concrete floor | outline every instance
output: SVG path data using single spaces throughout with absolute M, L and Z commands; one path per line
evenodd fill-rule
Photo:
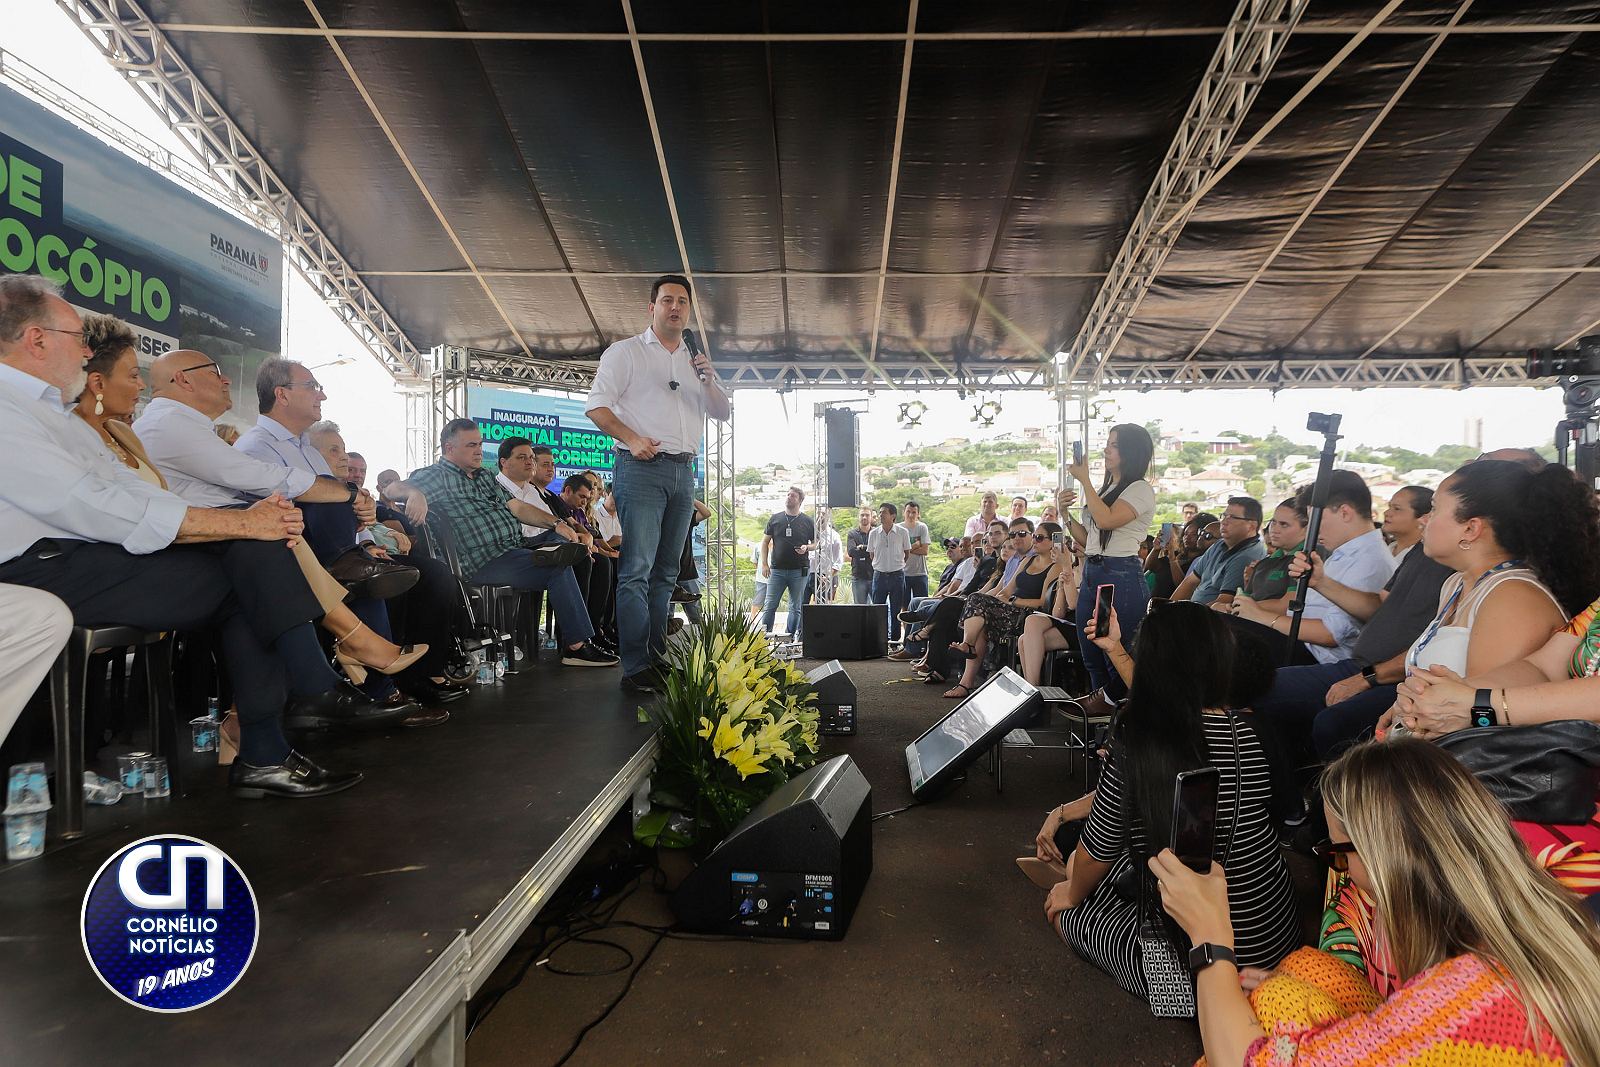
M 846 938 L 839 943 L 663 940 L 611 1015 L 585 1037 L 571 1064 L 687 1064 L 711 1061 L 760 1064 L 1045 1063 L 1088 1065 L 1190 1064 L 1201 1052 L 1193 1022 L 1152 1019 L 1146 1006 L 1069 951 L 1043 922 L 1043 894 L 1024 879 L 1011 860 L 1027 852 L 1047 809 L 1081 793 L 1081 764 L 1073 752 L 1012 748 L 1005 755 L 1005 792 L 998 794 L 981 761 L 947 797 L 874 823 L 874 873 Z M 467 1045 L 473 1067 L 553 1063 L 623 987 L 627 974 L 588 978 L 556 976 L 534 967 L 480 1025 Z M 853 738 L 825 738 L 824 754 L 850 753 L 872 785 L 874 812 L 910 803 L 903 747 L 951 707 L 937 688 L 901 681 L 909 672 L 887 661 L 845 664 L 859 691 L 861 728 Z M 672 921 L 665 898 L 645 884 L 625 901 L 617 917 L 653 925 Z M 574 943 L 559 952 L 558 963 L 568 969 L 604 969 L 622 962 L 614 950 Z M 622 928 L 603 935 L 642 953 L 655 938 L 650 933 Z M 1061 736 L 1035 730 L 1041 743 L 1059 743 Z

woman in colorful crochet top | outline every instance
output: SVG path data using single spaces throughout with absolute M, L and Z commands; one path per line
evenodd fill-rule
M 1150 861 L 1166 909 L 1193 940 L 1201 1033 L 1209 1065 L 1382 1065 L 1423 1062 L 1441 1065 L 1513 1062 L 1529 1067 L 1564 1064 L 1600 1065 L 1600 930 L 1568 893 L 1535 867 L 1493 797 L 1447 752 L 1415 738 L 1353 747 L 1326 771 L 1322 787 L 1331 839 L 1320 850 L 1376 900 L 1378 921 L 1397 968 L 1399 987 L 1373 1009 L 1341 1014 L 1336 1005 L 1354 1003 L 1348 987 L 1363 980 L 1355 970 L 1324 956 L 1324 968 L 1344 968 L 1324 987 L 1305 971 L 1267 976 L 1247 999 L 1231 957 L 1233 933 L 1223 872 L 1197 875 L 1166 850 Z M 1305 988 L 1300 1000 L 1311 1010 L 1267 1013 L 1258 1006 L 1290 999 L 1292 982 Z

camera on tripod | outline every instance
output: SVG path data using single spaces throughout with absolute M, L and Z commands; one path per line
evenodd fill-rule
M 1538 349 L 1529 351 L 1524 369 L 1529 379 L 1551 377 L 1563 379 L 1564 399 L 1569 413 L 1593 407 L 1600 401 L 1600 333 L 1580 338 L 1575 349 Z
M 1308 431 L 1325 435 L 1337 435 L 1342 418 L 1342 414 L 1335 414 L 1312 412 L 1308 414 L 1306 426 Z

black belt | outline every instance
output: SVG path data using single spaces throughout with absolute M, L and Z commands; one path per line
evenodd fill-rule
M 643 459 L 632 454 L 628 449 L 618 449 L 619 453 L 626 455 L 632 460 L 638 462 L 653 462 L 657 460 L 665 460 L 682 464 L 691 464 L 697 459 L 696 452 L 680 453 L 658 452 L 650 459 Z

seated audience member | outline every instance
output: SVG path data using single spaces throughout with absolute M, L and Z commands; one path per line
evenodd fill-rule
M 1563 468 L 1552 465 L 1536 476 L 1520 465 L 1501 461 L 1485 461 L 1467 465 L 1444 481 L 1435 497 L 1435 510 L 1427 518 L 1423 550 L 1429 558 L 1455 571 L 1443 585 L 1433 620 L 1412 643 L 1403 660 L 1406 673 L 1437 666 L 1457 675 L 1484 674 L 1533 653 L 1546 643 L 1548 635 L 1567 626 L 1568 611 L 1582 611 L 1593 591 L 1600 590 L 1600 521 L 1593 496 Z M 1379 719 L 1370 707 L 1362 714 L 1322 712 L 1313 727 L 1313 742 L 1324 758 L 1372 731 Z
M 1154 579 L 1150 587 L 1152 598 L 1170 600 L 1178 586 L 1186 576 L 1192 564 L 1208 546 L 1203 534 L 1206 528 L 1217 521 L 1210 513 L 1197 513 L 1175 526 L 1164 543 L 1158 543 L 1155 550 L 1147 555 L 1144 566 Z
M 1180 507 L 1181 520 L 1184 525 L 1194 521 L 1200 514 L 1200 510 L 1197 504 L 1193 502 L 1185 502 Z
M 979 512 L 967 520 L 964 532 L 966 536 L 976 537 L 985 535 L 988 528 L 997 518 L 998 497 L 994 492 L 989 491 L 982 494 Z
M 45 591 L 17 585 L 0 585 L 0 744 L 4 743 L 9 732 L 68 641 L 74 624 L 71 612 L 59 598 Z
M 967 598 L 979 592 L 997 590 L 1004 583 L 1001 577 L 1003 569 L 1013 552 L 1005 524 L 999 519 L 990 524 L 986 545 L 980 554 L 972 576 L 958 593 L 941 598 L 927 624 L 912 636 L 926 643 L 927 650 L 922 660 L 912 666 L 923 676 L 926 684 L 943 684 L 961 664 L 949 649 L 960 633 L 960 619 Z
M 1381 529 L 1389 544 L 1397 565 L 1421 541 L 1425 519 L 1431 510 L 1434 490 L 1419 486 L 1408 486 L 1396 492 L 1391 498 L 1385 511 Z
M 1260 503 L 1251 497 L 1231 497 L 1219 523 L 1220 537 L 1197 558 L 1172 595 L 1171 600 L 1189 600 L 1208 606 L 1224 593 L 1230 597 L 1243 583 L 1243 575 L 1247 566 L 1264 557 L 1266 552 L 1260 537 L 1262 510 Z
M 375 495 L 377 520 L 384 525 L 406 535 L 408 539 L 414 540 L 414 528 L 403 512 L 390 507 Z M 353 482 L 359 490 L 365 490 L 368 471 L 368 462 L 360 452 L 347 451 L 348 481 Z
M 1052 504 L 1043 508 L 1039 521 L 1040 523 L 1049 522 L 1061 525 L 1058 509 L 1056 505 Z
M 1034 522 L 1025 516 L 1011 519 L 1008 525 L 1008 537 L 1013 553 L 1006 562 L 996 587 L 1011 581 L 1019 569 L 1033 552 Z
M 237 796 L 314 796 L 349 788 L 361 780 L 359 773 L 327 771 L 291 748 L 283 734 L 286 664 L 291 677 L 332 676 L 308 622 L 322 613 L 286 544 L 301 536 L 300 513 L 280 495 L 243 510 L 198 509 L 136 474 L 82 418 L 62 416 L 67 399 L 82 394 L 89 352 L 78 315 L 51 283 L 33 276 L 0 276 L 0 583 L 28 586 L 56 594 L 81 624 L 118 624 L 154 631 L 217 628 L 238 701 L 241 753 L 230 769 L 229 784 Z
M 1222 617 L 1199 606 L 1182 602 L 1153 607 L 1139 628 L 1131 658 L 1123 648 L 1115 615 L 1099 645 L 1129 685 L 1129 697 L 1112 727 L 1110 754 L 1094 793 L 1054 811 L 1037 838 L 1038 859 L 1065 862 L 1064 878 L 1048 892 L 1046 918 L 1070 946 L 1136 996 L 1148 997 L 1140 956 L 1139 894 L 1119 892 L 1118 882 L 1144 876 L 1145 863 L 1171 836 L 1174 786 L 1178 772 L 1210 766 L 1220 769 L 1217 830 L 1213 856 L 1219 891 L 1226 875 L 1226 899 L 1240 923 L 1227 942 L 1242 967 L 1272 967 L 1290 953 L 1300 938 L 1293 886 L 1268 814 L 1269 778 L 1267 759 L 1249 723 L 1225 710 L 1231 699 L 1234 640 Z M 1070 858 L 1053 854 L 1055 831 L 1062 821 L 1087 819 Z M 1143 893 L 1152 918 L 1160 921 L 1152 878 Z M 1162 924 L 1182 958 L 1189 948 L 1167 923 Z
M 1040 610 L 1029 614 L 1017 639 L 1022 672 L 1025 679 L 1032 685 L 1053 684 L 1053 680 L 1042 678 L 1043 662 L 1046 653 L 1076 647 L 1078 639 L 1075 618 L 1077 600 L 1079 595 L 1078 574 L 1069 553 L 1058 553 L 1058 561 L 1061 565 L 1058 579 L 1048 593 L 1047 601 Z
M 1270 554 L 1246 567 L 1243 580 L 1246 595 L 1264 611 L 1275 614 L 1286 613 L 1293 595 L 1293 583 L 1289 576 L 1289 566 L 1295 554 L 1303 550 L 1307 516 L 1295 497 L 1279 504 L 1266 528 L 1265 541 L 1272 550 Z M 1230 610 L 1234 592 L 1227 592 L 1212 603 L 1213 609 L 1225 612 Z
M 1498 1063 L 1600 1063 L 1600 930 L 1576 899 L 1532 865 L 1496 800 L 1451 755 L 1415 739 L 1388 744 L 1355 746 L 1325 772 L 1322 785 L 1329 835 L 1319 852 L 1372 900 L 1375 922 L 1358 935 L 1372 942 L 1381 934 L 1393 980 L 1378 983 L 1333 955 L 1300 948 L 1274 973 L 1257 970 L 1239 956 L 1248 911 L 1235 895 L 1231 872 L 1194 873 L 1166 849 L 1149 861 L 1163 907 L 1195 945 L 1216 945 L 1196 975 L 1196 995 L 1206 1062 L 1211 1064 Z
M 901 623 L 898 615 L 907 607 L 905 576 L 906 559 L 911 546 L 909 532 L 897 523 L 898 510 L 894 504 L 888 502 L 879 508 L 879 525 L 873 529 L 868 538 L 868 550 L 874 571 L 872 597 L 874 604 L 889 604 L 888 632 L 890 642 L 899 643 L 901 636 Z M 768 623 L 776 603 L 769 583 Z
M 391 561 L 414 568 L 420 579 L 409 589 L 383 604 L 392 630 L 425 651 L 413 667 L 396 672 L 398 685 L 409 697 L 428 705 L 436 705 L 464 697 L 471 689 L 465 684 L 446 680 L 448 652 L 454 647 L 452 625 L 459 602 L 459 585 L 445 563 L 416 551 L 408 534 L 376 520 L 386 508 L 376 501 L 374 519 L 363 527 L 372 535 L 374 547 L 383 550 Z M 357 484 L 349 478 L 348 455 L 338 425 L 325 419 L 308 428 L 307 437 L 337 477 L 347 486 Z M 448 718 L 429 711 L 419 720 L 408 720 L 408 725 L 435 725 Z
M 391 468 L 379 472 L 374 481 L 374 493 L 381 495 L 390 485 L 401 480 L 399 473 Z
M 277 494 L 296 501 L 350 503 L 351 491 L 334 478 L 319 478 L 304 471 L 263 462 L 227 445 L 211 431 L 215 420 L 231 408 L 230 384 L 218 365 L 196 350 L 172 350 L 156 358 L 149 367 L 153 397 L 132 427 L 109 421 L 102 428 L 153 465 L 164 487 L 197 508 L 238 508 L 244 496 L 257 499 Z M 366 667 L 392 675 L 411 667 L 430 650 L 426 644 L 401 648 L 367 627 L 344 603 L 346 591 L 322 566 L 307 544 L 301 541 L 294 550 L 304 576 L 323 609 L 322 626 L 335 637 L 335 649 L 353 679 L 363 678 Z M 78 412 L 99 430 L 95 406 L 107 416 L 132 412 L 137 398 L 136 381 L 125 378 L 126 365 L 136 366 L 136 336 L 129 326 L 106 315 L 85 318 L 86 337 L 95 353 L 88 366 L 110 368 L 93 406 L 78 405 Z
M 916 636 L 931 619 L 942 598 L 959 594 L 961 588 L 975 571 L 976 564 L 969 538 L 958 539 L 949 539 L 946 543 L 948 563 L 939 577 L 938 585 L 931 595 L 911 598 L 907 610 L 901 613 L 905 636 L 902 648 L 889 653 L 886 658 L 899 661 L 920 660 L 925 653 L 926 642 Z
M 1046 590 L 1049 583 L 1062 580 L 1071 581 L 1072 567 L 1064 547 L 1059 549 L 1052 543 L 1052 534 L 1063 532 L 1059 524 L 1042 524 L 1032 535 L 1033 549 L 1011 579 L 994 596 L 981 594 L 968 598 L 961 618 L 962 640 L 950 647 L 967 660 L 961 679 L 944 694 L 945 699 L 965 699 L 976 687 L 984 661 L 992 644 L 1013 640 L 1020 634 L 1029 615 L 1045 606 L 1054 596 L 1054 590 Z
M 1377 596 L 1395 570 L 1395 562 L 1378 530 L 1372 525 L 1370 492 L 1360 476 L 1350 471 L 1331 471 L 1319 534 L 1319 547 L 1327 550 L 1325 569 L 1329 578 L 1345 587 L 1368 595 L 1375 610 Z M 1352 645 L 1360 633 L 1362 622 L 1342 606 L 1314 588 L 1309 595 L 1299 631 L 1299 642 L 1306 647 L 1293 650 L 1302 660 L 1330 664 L 1349 658 Z M 1288 614 L 1270 613 L 1247 597 L 1235 597 L 1230 613 L 1236 618 L 1255 625 L 1247 629 L 1253 639 L 1265 640 L 1289 653 L 1286 636 L 1291 626 Z M 1308 508 L 1313 487 L 1307 486 L 1300 491 L 1300 502 Z
M 422 493 L 431 507 L 439 509 L 448 517 L 464 579 L 473 584 L 507 585 L 520 590 L 545 591 L 565 636 L 561 663 L 569 666 L 596 667 L 616 666 L 618 659 L 602 652 L 588 641 L 594 631 L 570 566 L 539 565 L 559 558 L 560 545 L 525 546 L 521 526 L 540 514 L 537 508 L 513 497 L 482 465 L 482 435 L 476 423 L 469 419 L 452 419 L 441 432 L 441 460 L 412 473 L 411 479 L 389 486 L 388 494 Z
M 607 652 L 618 651 L 614 640 L 615 616 L 614 607 L 620 555 L 621 531 L 620 520 L 614 511 L 607 511 L 607 501 L 611 499 L 611 488 L 597 471 L 587 470 L 582 473 L 594 488 L 594 496 L 586 511 L 586 529 L 592 534 L 594 554 L 591 561 L 594 569 L 589 585 L 591 618 L 595 631 L 594 642 Z
M 1530 472 L 1539 473 L 1549 462 L 1538 454 L 1537 450 L 1529 448 L 1504 448 L 1486 452 L 1477 457 L 1478 460 L 1496 460 L 1517 463 L 1527 468 Z
M 534 446 L 527 438 L 512 436 L 502 440 L 498 449 L 496 480 L 513 498 L 528 504 L 534 509 L 529 521 L 523 522 L 521 528 L 523 535 L 539 543 L 547 542 L 553 537 L 572 542 L 579 542 L 578 532 L 571 523 L 559 520 L 546 501 L 544 494 L 534 480 L 539 464 L 534 452 Z

